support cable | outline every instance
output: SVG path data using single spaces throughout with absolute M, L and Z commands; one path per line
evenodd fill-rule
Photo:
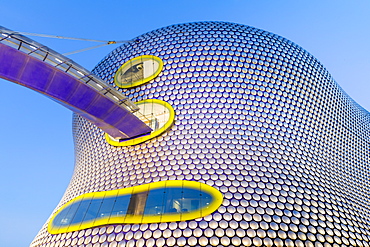
M 81 49 L 63 54 L 64 55 L 70 55 L 74 54 L 93 49 L 99 48 L 104 46 L 114 44 L 125 43 L 138 42 L 134 40 L 130 40 L 110 41 L 101 40 L 89 39 L 82 38 L 68 37 L 56 35 L 42 34 L 41 34 L 25 32 L 13 31 L 12 30 L 10 34 L 17 34 L 31 36 L 45 37 L 48 38 L 65 39 L 83 41 L 94 42 L 105 43 L 98 45 Z

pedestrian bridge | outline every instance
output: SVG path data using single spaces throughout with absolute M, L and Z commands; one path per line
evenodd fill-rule
M 73 61 L 45 46 L 27 37 L 0 26 L 0 78 L 4 79 L 29 88 L 33 90 L 41 93 L 80 115 L 116 139 L 130 139 L 148 134 L 153 130 L 137 117 L 133 113 L 140 109 L 125 96 L 104 81 Z

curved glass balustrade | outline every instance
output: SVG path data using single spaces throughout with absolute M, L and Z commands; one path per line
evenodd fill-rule
M 106 134 L 106 139 L 109 144 L 116 146 L 126 146 L 135 145 L 146 141 L 158 136 L 170 128 L 174 122 L 175 116 L 175 112 L 171 105 L 164 101 L 156 99 L 148 99 L 137 102 L 136 104 L 140 109 L 138 112 L 134 113 L 138 118 L 153 130 L 150 134 L 143 136 L 127 140 L 121 140 L 113 138 L 110 135 Z
M 54 234 L 84 229 L 91 227 L 108 224 L 123 223 L 144 223 L 165 222 L 189 220 L 205 216 L 216 210 L 220 205 L 222 201 L 222 196 L 219 191 L 205 184 L 192 181 L 176 181 L 163 181 L 124 189 L 102 192 L 95 192 L 82 195 L 69 202 L 54 215 L 48 227 L 49 232 Z

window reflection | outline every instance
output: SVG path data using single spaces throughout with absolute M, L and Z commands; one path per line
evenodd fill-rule
M 108 224 L 119 224 L 132 223 L 136 224 L 149 223 L 170 222 L 191 220 L 208 215 L 215 211 L 221 205 L 223 198 L 221 192 L 210 186 L 200 182 L 180 180 L 169 180 L 109 191 L 94 192 L 81 195 L 69 202 L 53 216 L 48 226 L 48 231 L 52 234 L 56 234 L 70 232 Z
M 148 194 L 147 190 L 146 192 L 145 192 L 134 194 L 131 195 L 129 206 L 127 212 L 128 215 L 143 215 L 146 201 Z
M 163 211 L 163 206 L 164 196 L 163 189 L 153 189 L 155 190 L 151 190 L 148 197 L 146 201 L 146 204 L 144 212 L 145 215 L 161 215 Z
M 126 215 L 135 216 L 154 216 L 172 214 L 185 214 L 189 212 L 196 211 L 204 208 L 208 208 L 212 201 L 212 195 L 199 189 L 178 187 L 169 187 L 165 188 L 158 188 L 138 193 L 122 195 L 117 195 L 107 196 L 103 198 L 96 199 L 88 198 L 79 200 L 66 207 L 54 217 L 53 224 L 55 227 L 66 226 L 83 223 L 102 218 L 119 217 L 125 217 Z
M 84 219 L 85 215 L 88 210 L 89 204 L 90 204 L 90 200 L 84 200 L 86 201 L 81 201 L 81 202 L 78 207 L 74 214 L 73 220 L 72 218 L 70 225 L 71 224 L 78 223 L 82 221 Z
M 123 88 L 129 88 L 141 85 L 157 77 L 162 70 L 163 66 L 162 60 L 158 57 L 150 55 L 144 55 L 142 56 L 136 57 L 128 61 L 121 66 L 117 71 L 114 78 L 114 81 L 117 86 Z
M 109 198 L 104 198 L 101 204 L 101 206 L 98 213 L 97 218 L 109 217 L 112 211 L 116 198 L 117 197 L 107 197 Z
M 55 217 L 54 221 L 54 225 L 57 226 L 62 226 L 69 225 L 78 207 L 78 203 L 77 202 L 65 208 Z
M 181 211 L 181 205 L 180 201 L 182 198 L 183 193 L 183 189 L 181 188 L 165 188 L 167 189 L 162 189 L 162 193 L 164 193 L 163 211 L 162 214 L 170 213 L 171 214 L 176 213 L 180 213 Z
M 113 217 L 118 216 L 122 216 L 126 215 L 129 203 L 130 199 L 129 201 L 131 195 L 124 195 L 122 196 L 117 196 L 114 207 L 113 208 L 111 215 Z
M 92 199 L 90 202 L 89 208 L 88 209 L 83 220 L 83 221 L 87 221 L 94 220 L 97 216 L 103 200 L 102 198 L 98 199 Z

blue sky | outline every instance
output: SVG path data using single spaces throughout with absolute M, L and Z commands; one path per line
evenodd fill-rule
M 275 0 L 219 0 L 155 1 L 145 0 L 129 1 L 125 0 L 117 1 L 42 1 L 0 0 L 0 25 L 18 31 L 105 40 L 116 40 L 131 39 L 145 32 L 168 25 L 179 23 L 210 20 L 234 22 L 260 28 L 280 35 L 298 44 L 316 57 L 329 71 L 342 88 L 356 101 L 366 109 L 370 110 L 370 83 L 367 75 L 370 67 L 370 34 L 369 30 L 370 16 L 370 2 L 366 0 L 345 1 L 341 0 L 313 0 L 309 1 Z M 71 121 L 72 113 L 68 110 L 43 96 L 28 89 L 0 79 L 0 106 L 1 112 L 0 133 L 1 137 L 0 144 L 0 210 L 2 214 L 0 222 L 0 245 L 10 247 L 28 246 L 61 198 L 73 172 L 74 160 Z M 102 48 L 73 55 L 70 58 L 90 70 L 107 54 L 117 46 L 109 46 Z M 94 45 L 97 43 L 30 37 L 57 51 L 63 53 Z

